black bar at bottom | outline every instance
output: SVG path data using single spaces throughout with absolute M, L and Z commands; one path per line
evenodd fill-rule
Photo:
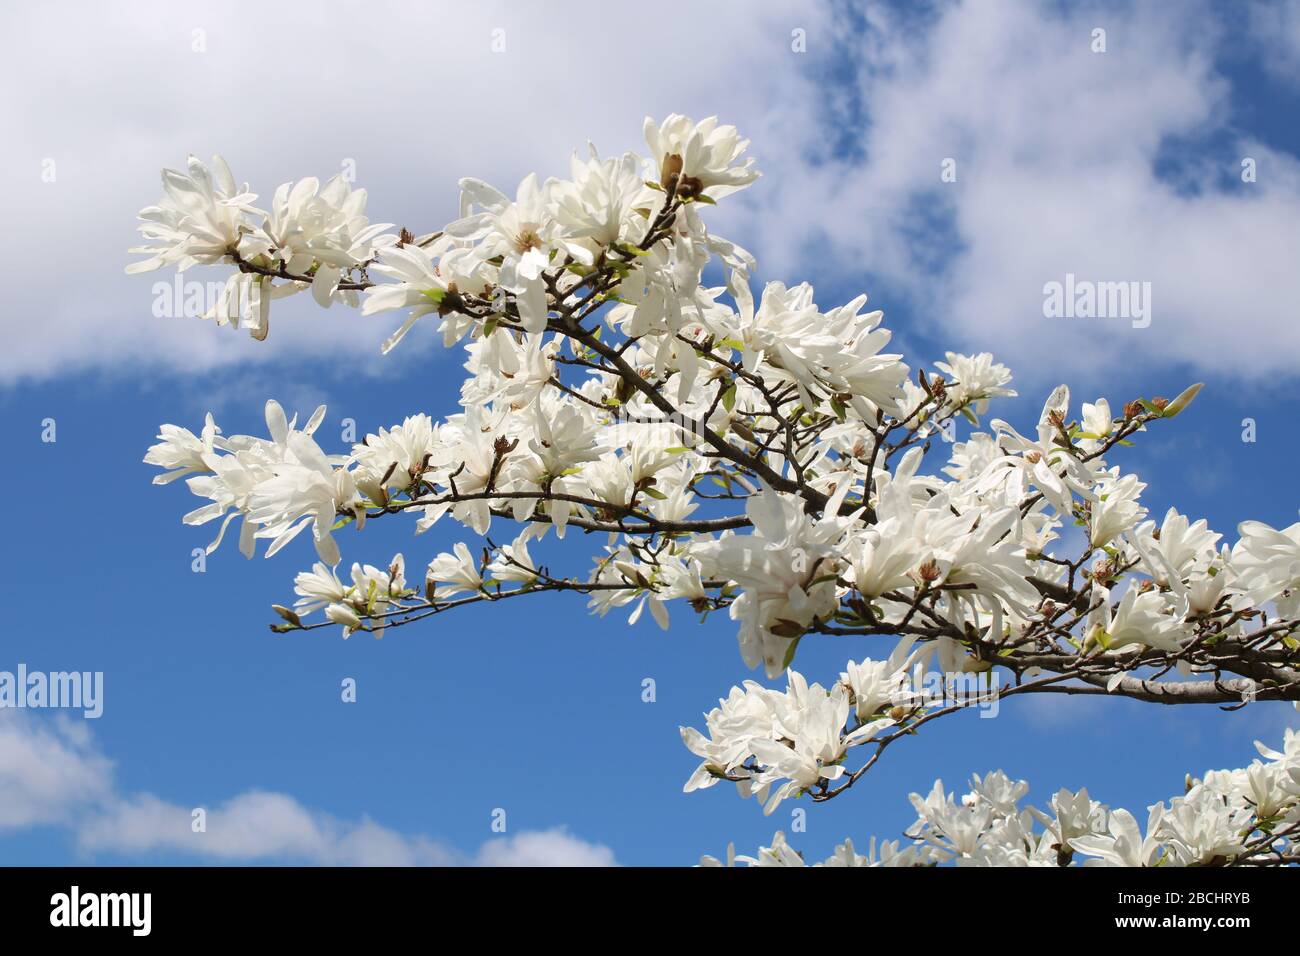
M 557 934 L 575 943 L 614 942 L 628 931 L 648 941 L 739 941 L 761 930 L 763 939 L 829 929 L 852 940 L 856 921 L 882 922 L 907 931 L 920 944 L 928 926 L 951 942 L 954 934 L 994 932 L 1023 940 L 1036 930 L 1072 940 L 1110 934 L 1200 933 L 1224 942 L 1250 931 L 1288 931 L 1294 920 L 1295 873 L 1261 869 L 886 869 L 785 874 L 637 868 L 615 870 L 280 868 L 0 868 L 0 919 L 7 937 L 78 935 L 78 940 L 148 938 L 172 941 L 273 940 L 384 940 L 390 933 L 459 930 L 495 947 L 511 939 L 536 945 Z M 626 928 L 612 937 L 599 928 L 613 918 Z

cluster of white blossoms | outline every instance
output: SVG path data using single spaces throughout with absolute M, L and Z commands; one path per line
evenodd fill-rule
M 1128 810 L 1110 808 L 1090 798 L 1087 789 L 1058 791 L 1045 809 L 1020 805 L 1030 786 L 1024 781 L 1013 782 L 1000 771 L 972 777 L 969 792 L 958 800 L 937 781 L 928 795 L 910 794 L 918 819 L 905 833 L 906 841 L 871 841 L 864 856 L 848 840 L 836 847 L 832 856 L 814 866 L 904 867 L 950 865 L 980 867 L 1068 866 L 1177 867 L 1269 862 L 1293 851 L 1295 835 L 1277 838 L 1278 833 L 1295 833 L 1300 820 L 1300 732 L 1287 730 L 1282 753 L 1256 742 L 1261 757 L 1245 769 L 1210 771 L 1201 779 L 1187 778 L 1184 794 L 1149 807 L 1144 828 Z M 754 857 L 735 855 L 734 846 L 729 847 L 725 866 L 809 866 L 778 830 L 770 846 L 760 848 Z M 725 865 L 713 856 L 703 856 L 701 866 Z
M 933 702 L 924 689 L 914 684 L 910 669 L 926 655 L 910 652 L 913 640 L 904 639 L 889 660 L 853 662 L 829 690 L 816 683 L 809 685 L 799 672 L 788 670 L 788 686 L 785 693 L 748 680 L 742 688 L 736 687 L 706 717 L 707 737 L 692 728 L 680 728 L 684 744 L 703 761 L 684 786 L 687 792 L 710 787 L 722 780 L 734 780 L 742 797 L 755 796 L 770 815 L 783 799 L 824 789 L 845 774 L 844 759 L 850 748 L 872 741 L 880 731 L 896 726 L 925 703 Z
M 919 653 L 943 675 L 997 675 L 1000 694 L 1070 692 L 1207 703 L 1300 699 L 1300 523 L 1281 530 L 1245 521 L 1235 544 L 1171 508 L 1158 523 L 1141 502 L 1146 485 L 1108 456 L 1187 407 L 1200 386 L 1168 399 L 1084 403 L 1074 419 L 1067 387 L 1054 389 L 1028 435 L 997 418 L 981 423 L 992 400 L 1013 395 L 1010 371 L 988 354 L 949 354 L 932 369 L 913 369 L 891 351 L 881 311 L 864 312 L 866 297 L 823 309 L 810 286 L 769 282 L 755 299 L 751 255 L 705 228 L 708 207 L 758 179 L 735 128 L 673 116 L 644 126 L 649 155 L 574 156 L 568 180 L 525 177 L 511 195 L 477 179 L 462 179 L 460 218 L 423 236 L 366 221 L 365 193 L 340 180 L 282 185 L 266 213 L 220 162 L 164 174 L 164 200 L 141 213 L 149 258 L 131 270 L 199 264 L 234 266 L 218 315 L 265 336 L 270 298 L 310 288 L 318 302 L 359 301 L 364 314 L 402 312 L 385 352 L 420 327 L 465 351 L 461 410 L 442 419 L 415 413 L 332 455 L 316 443 L 323 407 L 300 430 L 273 401 L 267 403 L 268 438 L 223 435 L 210 415 L 200 434 L 166 424 L 145 458 L 206 502 L 184 520 L 226 526 L 238 517 L 244 554 L 265 538 L 269 556 L 309 526 L 321 564 L 297 579 L 300 601 L 280 630 L 340 625 L 344 634 L 373 633 L 469 604 L 535 591 L 574 590 L 601 616 L 622 607 L 635 623 L 646 610 L 665 629 L 676 606 L 704 616 L 723 609 L 736 623 L 741 657 L 774 679 L 790 668 L 801 641 L 813 635 L 876 635 L 902 642 L 886 660 L 854 663 L 829 690 L 793 674 L 783 694 L 749 683 L 708 716 L 709 737 L 688 731 L 687 745 L 705 761 L 689 788 L 729 778 L 770 807 L 800 793 L 826 800 L 858 778 L 887 743 L 944 713 L 901 674 Z M 340 531 L 410 512 L 418 533 L 447 518 L 478 539 L 428 560 L 423 587 L 406 587 L 404 563 L 353 566 L 349 585 L 338 575 Z M 574 529 L 599 533 L 595 556 L 569 573 L 553 573 L 530 556 L 536 541 Z M 853 749 L 872 755 L 858 771 L 845 766 Z M 511 528 L 507 545 L 487 537 L 501 521 Z M 953 441 L 959 418 L 970 433 Z
M 179 272 L 197 264 L 232 263 L 241 268 L 229 277 L 219 302 L 204 316 L 221 324 L 244 325 L 255 340 L 267 337 L 271 300 L 309 288 L 319 305 L 328 307 L 335 298 L 355 306 L 359 299 L 350 279 L 374 260 L 377 250 L 394 245 L 400 238 L 388 232 L 391 224 L 371 224 L 364 214 L 367 197 L 365 189 L 354 190 L 341 174 L 322 185 L 315 177 L 280 185 L 267 212 L 252 205 L 257 198 L 246 183 L 238 187 L 225 161 L 217 155 L 210 169 L 195 157 L 189 159 L 187 173 L 165 169 L 162 176 L 164 194 L 157 205 L 142 209 L 140 232 L 150 244 L 130 250 L 150 257 L 127 267 L 130 274 L 174 265 Z M 274 283 L 271 276 L 287 277 L 285 282 Z
M 395 602 L 411 596 L 405 585 L 405 565 L 403 555 L 397 554 L 385 570 L 354 562 L 351 572 L 351 584 L 343 584 L 334 569 L 322 563 L 316 563 L 312 571 L 299 573 L 295 581 L 295 592 L 300 596 L 291 609 L 276 605 L 277 613 L 292 623 L 300 623 L 301 616 L 322 608 L 327 619 L 344 627 L 344 637 L 362 627 L 364 618 L 376 618 L 381 622 L 375 629 L 376 638 L 382 636 L 384 611 Z
M 210 554 L 219 546 L 232 519 L 241 517 L 240 549 L 247 557 L 253 556 L 256 538 L 269 538 L 268 557 L 310 525 L 319 556 L 332 566 L 342 559 L 331 533 L 338 514 L 345 511 L 364 523 L 365 510 L 344 455 L 327 455 L 312 437 L 327 412 L 321 405 L 301 430 L 296 428 L 297 419 L 288 420 L 279 404 L 271 400 L 265 408 L 270 440 L 248 436 L 222 437 L 210 413 L 200 435 L 175 426 L 163 426 L 160 444 L 150 447 L 144 461 L 168 470 L 153 481 L 162 484 L 184 477 L 192 493 L 211 502 L 185 515 L 184 523 L 198 525 L 220 519 L 220 531 L 207 549 Z

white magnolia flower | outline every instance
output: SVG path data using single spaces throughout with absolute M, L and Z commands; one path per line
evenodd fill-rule
M 761 867 L 803 867 L 807 865 L 800 854 L 789 846 L 782 831 L 777 831 L 774 835 L 771 846 L 767 847 L 761 847 L 756 858 L 744 857 L 734 857 L 734 861 L 743 863 L 748 866 Z
M 1052 798 L 1051 807 L 1055 814 L 1050 816 L 1031 807 L 1031 811 L 1051 834 L 1054 843 L 1062 847 L 1071 847 L 1076 838 L 1099 833 L 1104 829 L 1106 815 L 1104 807 L 1098 802 L 1091 799 L 1086 788 L 1073 792 L 1062 788 Z
M 701 545 L 695 553 L 709 575 L 727 578 L 744 587 L 744 593 L 731 605 L 731 618 L 741 621 L 740 642 L 741 655 L 750 668 L 763 663 L 770 678 L 783 672 L 791 641 L 816 620 L 832 614 L 836 601 L 834 578 L 840 562 L 838 544 L 855 517 L 837 515 L 838 508 L 849 488 L 845 483 L 820 520 L 811 518 L 796 501 L 767 489 L 747 501 L 747 514 L 755 530 L 749 535 L 726 534 L 718 540 Z
M 343 175 L 336 175 L 322 187 L 315 177 L 281 185 L 275 193 L 269 214 L 262 225 L 262 232 L 270 246 L 269 259 L 294 276 L 312 275 L 311 290 L 317 304 L 327 308 L 336 296 L 340 281 L 346 271 L 371 262 L 378 249 L 396 242 L 396 235 L 383 235 L 393 224 L 371 224 L 364 214 L 367 194 L 364 189 L 353 190 Z M 357 297 L 352 292 L 352 305 Z
M 982 414 L 986 411 L 989 399 L 997 397 L 1013 397 L 1017 395 L 1016 391 L 1007 387 L 1013 376 L 1008 368 L 995 362 L 991 353 L 981 353 L 971 356 L 946 351 L 947 362 L 936 362 L 936 367 L 951 378 L 948 390 L 948 402 L 953 408 L 972 403 L 977 413 Z
M 1014 816 L 1018 811 L 1018 804 L 1030 788 L 1026 781 L 1012 781 L 1001 769 L 986 774 L 982 777 L 974 773 L 971 778 L 971 790 L 963 800 L 968 806 L 979 801 L 988 804 L 1000 818 Z
M 900 705 L 907 706 L 916 699 L 908 672 L 917 657 L 911 653 L 915 639 L 903 638 L 888 659 L 879 661 L 867 659 L 860 662 L 848 662 L 840 680 L 852 693 L 854 711 L 859 721 L 866 722 L 885 709 Z
M 1279 614 L 1294 618 L 1300 611 L 1300 522 L 1278 531 L 1259 521 L 1247 521 L 1238 526 L 1240 540 L 1232 549 L 1230 567 L 1251 602 L 1256 605 L 1275 600 Z
M 1113 614 L 1110 609 L 1108 594 L 1104 588 L 1095 587 L 1093 601 L 1100 604 L 1089 617 L 1090 636 L 1108 650 L 1117 651 L 1135 645 L 1140 645 L 1173 652 L 1180 650 L 1182 641 L 1190 634 L 1184 624 L 1185 611 L 1180 614 L 1176 605 L 1171 605 L 1167 596 L 1156 590 L 1144 590 L 1131 584 Z
M 483 181 L 471 178 L 462 179 L 460 184 L 467 205 L 482 208 L 482 212 L 470 214 L 444 228 L 447 235 L 458 240 L 477 244 L 476 255 L 485 261 L 500 257 L 499 284 L 504 289 L 515 294 L 521 324 L 528 332 L 541 332 L 546 326 L 548 311 L 547 293 L 541 276 L 554 253 L 567 254 L 576 262 L 589 265 L 593 262 L 590 249 L 568 238 L 559 228 L 550 211 L 549 187 L 538 183 L 536 175 L 531 173 L 520 184 L 514 202 Z
M 152 245 L 131 248 L 130 252 L 148 254 L 151 258 L 128 265 L 127 273 L 142 273 L 171 264 L 181 272 L 196 264 L 244 261 L 270 266 L 268 240 L 250 221 L 266 214 L 250 204 L 258 197 L 248 191 L 248 185 L 237 186 L 223 158 L 215 156 L 212 170 L 191 155 L 187 173 L 164 169 L 162 176 L 164 195 L 157 204 L 141 210 L 139 231 Z M 203 316 L 222 325 L 229 323 L 247 328 L 254 339 L 266 339 L 270 299 L 294 291 L 290 288 L 274 289 L 268 276 L 239 272 L 230 275 L 218 300 Z
M 368 434 L 362 442 L 354 446 L 351 459 L 356 465 L 353 476 L 358 489 L 374 502 L 386 503 L 391 493 L 407 491 L 417 479 L 432 469 L 445 468 L 450 462 L 450 455 L 441 440 L 439 428 L 427 414 L 407 417 L 401 424 L 389 429 L 381 428 L 377 434 Z
M 1195 786 L 1183 798 L 1175 797 L 1161 817 L 1160 833 L 1173 860 L 1182 866 L 1203 865 L 1217 861 L 1234 859 L 1241 850 L 1243 832 L 1249 833 L 1254 815 L 1253 808 L 1231 802 L 1208 787 Z
M 525 529 L 511 545 L 501 545 L 495 558 L 488 566 L 487 570 L 496 582 L 515 582 L 528 585 L 537 579 L 538 571 L 528 549 L 528 541 L 533 535 L 532 529 Z
M 403 308 L 410 310 L 402 326 L 385 341 L 382 349 L 385 354 L 398 344 L 421 316 L 437 311 L 449 287 L 426 250 L 413 243 L 384 250 L 380 262 L 371 267 L 371 272 L 397 280 L 392 283 L 377 284 L 366 290 L 366 298 L 361 309 L 363 316 Z M 445 344 L 449 346 L 460 338 L 465 332 L 461 330 L 459 336 L 446 332 Z
M 1217 555 L 1215 546 L 1222 536 L 1210 531 L 1204 518 L 1193 523 L 1170 507 L 1158 529 L 1153 522 L 1143 522 L 1129 538 L 1142 555 L 1148 570 L 1158 586 L 1180 589 L 1183 579 L 1194 572 L 1208 568 Z
M 126 271 L 132 273 L 151 271 L 166 265 L 174 265 L 182 271 L 192 265 L 221 262 L 241 246 L 252 231 L 248 216 L 262 213 L 250 204 L 257 199 L 246 184 L 237 186 L 228 166 L 220 156 L 213 157 L 212 170 L 191 155 L 186 173 L 168 169 L 162 172 L 164 195 L 156 205 L 142 209 L 138 216 L 144 223 L 138 228 L 144 238 L 154 244 L 135 248 L 129 251 L 151 255 L 149 259 L 131 264 Z
M 299 573 L 295 580 L 295 591 L 300 597 L 293 607 L 300 615 L 306 615 L 327 605 L 342 603 L 347 596 L 349 590 L 339 579 L 333 569 L 321 562 L 316 562 L 312 571 Z
M 738 165 L 738 160 L 749 144 L 748 140 L 741 139 L 733 126 L 719 126 L 716 117 L 709 117 L 696 124 L 683 115 L 671 114 L 658 127 L 650 117 L 645 118 L 644 132 L 654 169 L 663 181 L 674 175 L 678 178 L 678 194 L 690 197 L 706 194 L 709 198 L 719 199 L 754 182 L 759 176 L 751 157 Z
M 165 424 L 161 426 L 159 436 L 160 442 L 148 449 L 143 462 L 169 470 L 164 474 L 155 476 L 153 484 L 165 484 L 189 475 L 206 473 L 209 469 L 204 455 L 211 455 L 215 447 L 228 448 L 219 437 L 220 430 L 216 425 L 211 413 L 207 413 L 200 436 L 196 436 L 189 430 L 175 425 Z
M 477 592 L 483 590 L 483 581 L 478 569 L 478 565 L 473 559 L 466 544 L 458 541 L 453 548 L 453 553 L 441 553 L 430 562 L 428 569 L 428 579 L 448 586 L 440 592 L 447 597 L 464 592 Z
M 913 838 L 924 840 L 944 859 L 973 856 L 979 849 L 982 838 L 995 821 L 995 807 L 982 800 L 959 803 L 954 800 L 952 794 L 945 794 L 941 780 L 936 782 L 930 793 L 924 797 L 914 792 L 910 798 L 919 820 L 907 834 Z
M 1105 398 L 1099 398 L 1096 403 L 1083 403 L 1082 408 L 1082 415 L 1080 439 L 1080 446 L 1089 451 L 1094 451 L 1102 446 L 1104 440 L 1110 436 L 1114 427 L 1114 423 L 1109 403 Z
M 257 536 L 274 539 L 267 553 L 272 555 L 310 524 L 319 556 L 329 565 L 338 564 L 339 553 L 331 532 L 340 514 L 348 514 L 363 523 L 365 512 L 349 473 L 340 466 L 346 459 L 326 455 L 311 437 L 325 416 L 325 406 L 318 408 L 301 431 L 296 428 L 296 418 L 289 422 L 279 404 L 271 400 L 265 407 L 270 440 L 241 436 L 224 440 L 213 439 L 212 449 L 200 455 L 207 472 L 188 478 L 186 484 L 195 495 L 211 500 L 211 504 L 192 511 L 183 519 L 190 524 L 202 524 L 219 518 L 223 520 L 217 538 L 208 546 L 209 553 L 218 547 L 228 525 L 235 517 L 243 517 L 240 539 L 240 551 L 251 558 Z
M 647 187 L 640 174 L 638 158 L 630 152 L 617 157 L 601 160 L 592 146 L 589 159 L 583 161 L 575 154 L 570 163 L 571 180 L 553 183 L 551 197 L 556 221 L 574 242 L 594 253 L 620 243 L 635 243 L 642 239 L 647 227 L 646 217 L 636 209 L 647 211 L 656 203 L 654 192 Z
M 326 616 L 330 621 L 343 625 L 345 638 L 363 627 L 364 623 L 359 615 L 348 604 L 330 604 L 325 611 Z
M 1138 503 L 1138 498 L 1146 486 L 1133 474 L 1120 476 L 1118 468 L 1114 468 L 1095 488 L 1097 500 L 1093 502 L 1090 517 L 1090 542 L 1094 548 L 1102 548 L 1119 536 L 1131 530 L 1146 513 L 1146 509 Z
M 719 706 L 705 715 L 708 737 L 693 728 L 679 727 L 683 742 L 690 751 L 704 759 L 682 788 L 686 792 L 713 786 L 726 775 L 750 776 L 741 766 L 752 756 L 749 744 L 754 738 L 770 738 L 774 729 L 777 710 L 783 694 L 747 680 L 742 687 L 733 687 L 727 698 L 719 700 Z
M 1086 463 L 1058 442 L 1069 405 L 1069 389 L 1061 384 L 1050 394 L 1040 416 L 1036 441 L 1028 440 L 1003 420 L 994 419 L 990 426 L 998 436 L 998 445 L 1007 453 L 989 465 L 988 469 L 974 484 L 972 490 L 981 493 L 1000 488 L 1016 501 L 1025 499 L 1029 486 L 1035 487 L 1060 514 L 1072 514 L 1075 495 L 1090 501 L 1096 498 L 1093 487 L 1101 476 L 1100 462 Z
M 1096 858 L 1096 865 L 1131 867 L 1144 867 L 1157 865 L 1162 847 L 1157 835 L 1163 815 L 1163 807 L 1158 805 L 1151 808 L 1147 829 L 1147 834 L 1144 838 L 1135 819 L 1127 810 L 1119 809 L 1110 812 L 1105 832 L 1089 833 L 1073 837 L 1069 841 L 1070 846 L 1077 852 Z
M 256 536 L 272 539 L 266 555 L 270 557 L 307 527 L 311 527 L 317 551 L 322 560 L 331 565 L 337 564 L 342 558 L 331 533 L 340 513 L 350 513 L 360 521 L 364 515 L 364 505 L 359 498 L 351 473 L 335 464 L 307 433 L 292 431 L 287 436 L 284 458 L 276 465 L 274 475 L 261 482 L 252 490 L 248 500 L 248 518 L 261 526 Z

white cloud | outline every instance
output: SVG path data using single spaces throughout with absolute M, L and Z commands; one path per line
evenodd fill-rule
M 639 145 L 643 114 L 717 113 L 749 135 L 766 178 L 715 212 L 719 229 L 755 251 L 768 274 L 794 281 L 813 271 L 847 286 L 884 282 L 893 301 L 868 288 L 888 314 L 904 295 L 932 332 L 964 349 L 991 349 L 1007 359 L 1023 384 L 1044 383 L 1069 370 L 1095 373 L 1117 364 L 1185 362 L 1208 373 L 1292 375 L 1300 339 L 1300 271 L 1293 266 L 1300 212 L 1300 162 L 1253 139 L 1234 126 L 1233 90 L 1215 63 L 1225 43 L 1254 42 L 1268 64 L 1287 64 L 1300 3 L 1256 10 L 1250 28 L 1225 37 L 1213 6 L 1104 4 L 1070 9 L 1013 0 L 954 3 L 919 13 L 911 6 L 752 3 L 667 1 L 648 9 L 575 1 L 559 12 L 543 4 L 371 5 L 355 29 L 342 29 L 327 7 L 312 17 L 282 6 L 261 10 L 256 31 L 231 4 L 169 4 L 156 0 L 123 7 L 87 6 L 70 19 L 55 5 L 30 5 L 10 17 L 15 43 L 0 75 L 24 96 L 9 99 L 0 171 L 11 185 L 9 214 L 30 236 L 24 279 L 9 285 L 0 384 L 92 367 L 129 370 L 147 362 L 186 374 L 286 357 L 326 358 L 336 371 L 350 362 L 369 375 L 429 357 L 431 336 L 416 337 L 379 367 L 376 347 L 393 322 L 291 300 L 278 304 L 267 344 L 190 319 L 153 319 L 151 281 L 122 275 L 137 209 L 156 198 L 158 167 L 219 151 L 265 196 L 290 177 L 328 174 L 353 159 L 375 219 L 428 229 L 456 213 L 456 178 L 474 173 L 509 188 L 524 172 L 561 173 L 569 152 L 590 138 L 607 153 Z M 1151 281 L 1154 317 L 1150 328 L 1134 329 L 1122 320 L 1050 320 L 1042 317 L 1043 285 L 1069 272 L 1086 279 Z M 1257 160 L 1258 182 L 1246 186 L 1235 178 L 1242 156 Z M 940 184 L 938 164 L 949 156 L 958 162 L 958 183 Z M 1107 53 L 1091 52 L 1091 31 L 1107 29 Z M 58 182 L 41 184 L 40 163 L 57 161 Z M 807 54 L 790 51 L 794 29 L 806 30 Z M 506 52 L 491 53 L 492 30 L 504 29 Z M 192 52 L 194 30 L 204 30 L 205 53 Z
M 477 864 L 483 866 L 517 866 L 540 867 L 548 866 L 607 867 L 616 865 L 612 851 L 607 847 L 588 843 L 572 836 L 561 828 L 540 832 L 527 832 L 484 844 L 478 853 Z
M 0 63 L 0 79 L 14 92 L 5 103 L 6 148 L 0 155 L 8 219 L 22 228 L 23 279 L 7 283 L 0 383 L 44 377 L 88 366 L 115 368 L 149 363 L 183 373 L 290 356 L 352 358 L 373 367 L 381 340 L 392 331 L 392 316 L 365 318 L 339 305 L 323 312 L 303 302 L 278 302 L 268 343 L 191 319 L 152 317 L 153 281 L 172 275 L 124 276 L 138 211 L 160 196 L 159 169 L 220 151 L 265 200 L 280 182 L 308 175 L 330 176 L 351 159 L 374 221 L 394 221 L 426 232 L 458 214 L 457 179 L 474 174 L 512 190 L 526 172 L 564 173 L 570 153 L 592 139 L 607 154 L 639 146 L 644 115 L 721 113 L 765 142 L 808 139 L 813 125 L 802 58 L 789 50 L 793 26 L 817 32 L 826 16 L 814 9 L 788 15 L 783 4 L 730 0 L 705 5 L 676 0 L 635 8 L 588 0 L 564 4 L 387 4 L 260 7 L 255 30 L 237 4 L 146 1 L 119 8 L 83 3 L 74 17 L 55 5 L 31 5 L 6 16 L 11 47 Z M 45 159 L 55 161 L 56 182 L 44 184 L 39 176 Z M 494 29 L 504 29 L 505 53 L 491 52 Z M 208 282 L 219 271 L 194 269 L 185 276 Z M 206 52 L 192 50 L 199 29 Z
M 65 718 L 50 722 L 11 711 L 0 711 L 0 832 L 55 825 L 72 832 L 80 849 L 90 854 L 109 852 L 126 855 L 164 852 L 223 862 L 289 862 L 328 865 L 395 866 L 440 865 L 518 866 L 615 866 L 611 848 L 575 837 L 562 828 L 522 832 L 489 840 L 471 857 L 426 836 L 402 834 L 366 818 L 350 822 L 306 807 L 290 795 L 253 790 L 205 809 L 205 830 L 193 832 L 193 807 L 176 805 L 149 794 L 127 795 L 116 790 L 110 761 L 97 749 L 84 725 Z
M 1300 0 L 1254 0 L 1249 9 L 1248 24 L 1253 38 L 1260 46 L 1264 53 L 1263 64 L 1277 79 L 1292 85 L 1300 86 Z
M 23 828 L 60 822 L 69 818 L 75 809 L 98 800 L 108 789 L 111 778 L 111 764 L 92 749 L 84 726 L 68 721 L 45 727 L 13 717 L 4 719 L 0 711 L 0 828 Z
M 1185 362 L 1211 373 L 1293 375 L 1300 346 L 1300 271 L 1295 268 L 1300 202 L 1300 162 L 1237 134 L 1231 124 L 1232 91 L 1213 63 L 1219 40 L 1211 7 L 1160 6 L 1060 8 L 1008 0 L 949 5 L 923 25 L 914 15 L 874 11 L 867 36 L 846 40 L 845 57 L 854 60 L 867 122 L 854 137 L 860 158 L 828 161 L 797 181 L 786 175 L 760 231 L 786 230 L 788 247 L 835 259 L 841 270 L 869 268 L 906 290 L 933 330 L 969 349 L 986 348 L 1008 359 L 1021 381 L 1103 370 L 1122 373 L 1144 362 Z M 1151 281 L 1154 322 L 1142 330 L 1123 320 L 1064 320 L 1043 318 L 1043 285 L 1071 273 L 1097 281 Z M 1239 161 L 1249 155 L 1257 160 L 1258 182 L 1241 183 Z M 947 157 L 957 160 L 957 183 L 940 182 L 940 163 Z M 1092 30 L 1107 30 L 1107 52 L 1091 51 Z

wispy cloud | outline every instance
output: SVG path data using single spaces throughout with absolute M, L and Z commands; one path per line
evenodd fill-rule
M 1263 64 L 1278 80 L 1300 88 L 1300 0 L 1256 0 L 1249 7 L 1248 21 L 1252 36 L 1263 54 Z
M 780 193 L 759 233 L 784 230 L 806 265 L 833 257 L 839 274 L 871 271 L 908 296 L 936 338 L 1005 356 L 1022 380 L 1044 381 L 1062 370 L 1124 374 L 1144 362 L 1179 363 L 1230 376 L 1295 373 L 1292 357 L 1300 348 L 1300 273 L 1293 265 L 1300 214 L 1300 163 L 1234 127 L 1234 89 L 1215 64 L 1223 41 L 1211 6 L 1190 17 L 1185 6 L 1085 5 L 1068 9 L 1013 0 L 945 5 L 929 19 L 876 7 L 862 32 L 844 32 L 843 54 L 856 79 L 857 92 L 842 115 L 850 146 L 800 178 L 783 169 L 772 179 Z M 1153 323 L 1146 329 L 1115 319 L 1045 319 L 1043 286 L 1068 274 L 1099 281 L 1148 281 L 1152 285 Z M 1241 161 L 1254 159 L 1256 182 L 1243 183 Z M 953 160 L 956 181 L 942 180 L 944 160 Z M 1105 52 L 1098 52 L 1095 30 L 1104 30 Z

